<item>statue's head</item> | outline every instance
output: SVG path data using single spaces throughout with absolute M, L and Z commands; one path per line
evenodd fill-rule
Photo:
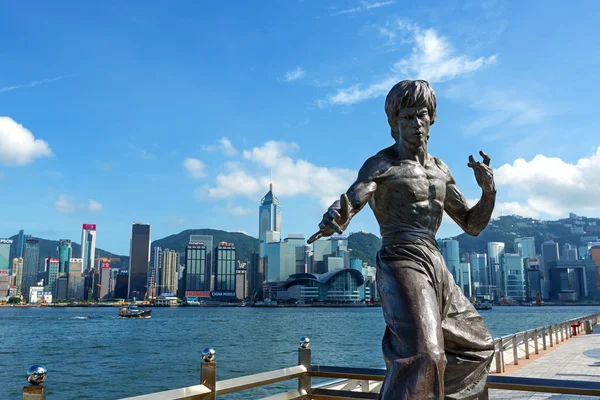
M 395 85 L 387 95 L 385 105 L 385 111 L 387 115 L 392 137 L 397 141 L 400 137 L 412 144 L 418 145 L 426 143 L 429 137 L 429 127 L 434 124 L 436 117 L 436 97 L 434 92 L 429 83 L 423 80 L 403 80 Z

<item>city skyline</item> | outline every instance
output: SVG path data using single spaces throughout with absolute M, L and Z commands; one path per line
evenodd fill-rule
M 0 237 L 11 236 L 20 229 L 40 238 L 78 238 L 80 224 L 89 220 L 103 227 L 96 246 L 127 255 L 129 220 L 143 220 L 152 223 L 155 238 L 191 227 L 219 227 L 227 231 L 258 232 L 254 206 L 273 183 L 287 214 L 282 238 L 291 233 L 313 234 L 326 207 L 344 191 L 355 178 L 361 161 L 392 143 L 383 108 L 383 96 L 398 79 L 428 78 L 438 96 L 438 118 L 432 129 L 429 151 L 445 160 L 468 200 L 477 200 L 480 191 L 467 164 L 468 155 L 483 149 L 490 154 L 498 186 L 497 215 L 517 214 L 545 218 L 574 213 L 600 216 L 600 206 L 593 200 L 600 195 L 600 159 L 596 129 L 591 118 L 600 81 L 596 76 L 594 17 L 600 8 L 596 2 L 561 3 L 445 2 L 403 4 L 399 1 L 364 3 L 347 0 L 329 3 L 268 1 L 227 10 L 224 5 L 184 1 L 177 9 L 150 2 L 142 8 L 132 2 L 112 8 L 85 3 L 61 6 L 13 4 L 0 15 L 0 36 L 14 38 L 6 44 L 7 57 L 0 67 L 0 189 L 11 196 L 0 212 Z M 366 209 L 353 220 L 349 230 L 377 232 L 377 222 Z M 451 237 L 460 232 L 446 217 L 438 237 Z M 89 29 L 99 23 L 103 30 Z

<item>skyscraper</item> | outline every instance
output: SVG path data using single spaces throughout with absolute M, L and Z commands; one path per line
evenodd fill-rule
M 18 235 L 17 248 L 16 257 L 23 257 L 24 251 L 24 247 L 25 239 L 24 230 L 20 230 Z
M 24 246 L 24 258 L 22 278 L 21 291 L 25 298 L 29 301 L 29 288 L 37 283 L 37 278 L 39 261 L 39 241 L 36 239 L 26 239 Z
M 535 243 L 535 237 L 524 237 L 522 238 L 517 238 L 513 241 L 515 246 L 514 253 L 520 254 L 522 258 L 526 259 L 529 258 L 535 258 L 536 254 Z
M 186 247 L 185 264 L 185 268 L 183 272 L 183 294 L 188 300 L 193 299 L 197 300 L 200 297 L 210 297 L 210 272 L 207 266 L 207 248 L 204 242 L 189 242 Z
M 161 247 L 156 246 L 152 248 L 150 264 L 151 262 L 151 268 L 154 272 L 156 289 L 156 294 L 159 295 L 163 291 L 161 285 L 165 284 L 161 282 L 163 273 L 162 270 L 163 256 L 163 252 Z
M 502 267 L 504 273 L 505 291 L 505 297 L 516 300 L 525 300 L 525 288 L 526 286 L 524 268 L 523 257 L 519 254 L 504 253 L 501 258 Z
M 452 275 L 456 283 L 459 284 L 460 280 L 460 266 L 459 249 L 459 245 L 458 241 L 450 239 L 442 240 L 442 255 L 446 263 L 448 269 Z
M 162 275 L 160 279 L 161 284 L 159 286 L 159 290 L 157 290 L 157 294 L 160 295 L 163 293 L 170 293 L 175 294 L 177 291 L 177 267 L 179 263 L 179 254 L 173 250 L 166 249 L 160 253 L 162 253 L 161 270 Z
M 151 228 L 149 224 L 134 222 L 132 226 L 130 245 L 130 255 L 128 281 L 128 298 L 143 299 L 147 290 L 148 276 L 148 272 L 150 257 Z
M 56 258 L 45 258 L 46 266 L 45 287 L 45 291 L 52 292 L 53 298 L 57 298 L 57 290 L 56 283 L 59 276 L 59 272 L 60 260 Z
M 261 201 L 261 205 L 259 208 L 259 257 L 264 258 L 267 253 L 267 231 L 273 231 L 281 233 L 281 211 L 279 199 L 273 194 L 273 183 L 270 184 L 269 192 L 265 195 Z
M 83 272 L 91 271 L 94 267 L 95 254 L 96 242 L 96 224 L 83 224 L 82 228 L 82 232 L 81 249 L 82 247 L 81 257 L 83 260 Z
M 470 253 L 470 260 L 472 272 L 472 278 L 473 286 L 472 290 L 474 291 L 476 295 L 490 295 L 490 283 L 488 263 L 487 254 Z
M 23 271 L 24 261 L 23 257 L 13 258 L 13 267 L 12 271 L 13 277 L 13 281 L 10 285 L 15 287 L 15 295 L 20 296 L 21 292 Z
M 502 242 L 488 242 L 488 265 L 490 272 L 490 285 L 495 286 L 494 292 L 502 294 L 504 293 L 504 279 L 501 262 L 501 257 L 504 253 L 505 244 Z
M 0 272 L 0 274 L 4 274 L 8 275 L 11 268 L 10 261 L 10 252 L 11 246 L 13 242 L 12 239 L 0 239 L 0 271 L 6 271 L 4 272 Z
M 214 251 L 214 247 L 213 242 L 214 240 L 212 235 L 190 235 L 189 243 L 204 243 L 206 250 L 205 273 L 207 274 L 208 280 L 207 279 L 208 285 L 207 291 L 213 290 L 214 286 L 214 257 L 213 253 Z
M 236 266 L 236 251 L 234 243 L 220 242 L 216 250 L 215 286 L 215 292 L 230 292 L 233 298 L 235 296 Z
M 69 262 L 72 257 L 72 244 L 71 240 L 65 239 L 61 239 L 59 242 L 59 274 L 66 274 L 70 270 L 69 266 Z
M 570 261 L 574 261 L 578 260 L 578 252 L 577 247 L 568 243 L 565 243 L 563 247 L 563 251 L 561 259 L 563 260 Z

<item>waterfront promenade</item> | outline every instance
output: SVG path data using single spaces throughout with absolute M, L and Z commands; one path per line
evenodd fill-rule
M 561 343 L 557 346 L 527 360 L 520 360 L 518 366 L 507 365 L 504 373 L 495 375 L 519 377 L 555 379 L 600 382 L 600 325 L 595 325 L 592 334 L 581 334 Z M 600 399 L 600 397 L 575 395 L 511 391 L 505 390 L 496 390 L 492 389 L 489 393 L 490 400 L 543 400 L 547 399 L 558 400 L 569 400 Z

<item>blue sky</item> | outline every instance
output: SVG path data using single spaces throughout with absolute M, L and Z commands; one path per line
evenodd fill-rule
M 598 23 L 600 4 L 593 1 L 566 2 L 468 1 L 413 2 L 391 1 L 291 1 L 227 2 L 124 2 L 16 2 L 2 5 L 0 24 L 0 237 L 12 235 L 20 229 L 39 237 L 79 239 L 82 222 L 98 224 L 97 246 L 121 254 L 128 254 L 130 225 L 134 221 L 151 223 L 153 240 L 190 228 L 212 228 L 246 232 L 257 237 L 259 203 L 271 176 L 283 210 L 283 233 L 313 233 L 327 205 L 349 186 L 365 159 L 392 143 L 383 107 L 384 98 L 393 83 L 406 78 L 429 79 L 438 96 L 438 119 L 432 128 L 429 151 L 446 161 L 466 197 L 475 201 L 481 193 L 466 163 L 468 156 L 482 149 L 490 153 L 499 189 L 497 215 L 514 213 L 541 218 L 559 218 L 571 212 L 600 217 L 600 141 L 596 124 L 600 60 Z M 378 231 L 372 212 L 366 209 L 350 224 L 349 231 Z M 457 235 L 460 230 L 445 218 L 439 236 Z

